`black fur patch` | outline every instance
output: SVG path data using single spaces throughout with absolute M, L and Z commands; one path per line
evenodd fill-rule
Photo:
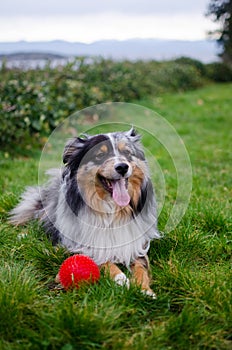
M 139 160 L 145 161 L 145 156 L 143 150 L 138 148 L 137 146 L 135 149 L 135 154 L 136 158 L 141 159 Z
M 79 211 L 84 205 L 84 201 L 79 191 L 78 185 L 75 177 L 72 177 L 68 179 L 67 178 L 66 187 L 67 185 L 66 198 L 67 203 L 73 212 L 73 213 L 77 215 Z
M 56 245 L 60 243 L 60 234 L 59 230 L 55 228 L 55 227 L 49 219 L 46 220 L 48 221 L 43 222 L 43 226 L 46 233 L 49 238 L 52 242 L 53 245 Z
M 70 156 L 63 159 L 68 161 L 67 162 L 66 166 L 70 169 L 71 175 L 71 176 L 75 175 L 80 165 L 85 164 L 91 161 L 97 161 L 94 157 L 94 155 L 91 151 L 93 148 L 94 154 L 97 150 L 96 146 L 98 145 L 101 146 L 102 142 L 109 141 L 109 140 L 108 136 L 100 134 L 101 135 L 99 135 L 83 140 L 81 138 L 82 146 L 77 148 L 73 150 L 72 154 L 68 155 Z
M 154 194 L 153 187 L 151 182 L 152 181 L 148 179 L 145 185 L 141 188 L 141 192 L 137 206 L 131 201 L 130 204 L 132 208 L 135 215 L 138 215 L 143 210 L 145 210 L 145 213 L 149 211 L 149 209 L 148 207 L 151 199 L 153 198 Z

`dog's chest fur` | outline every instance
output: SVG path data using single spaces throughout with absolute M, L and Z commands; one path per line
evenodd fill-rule
M 149 244 L 150 240 L 159 237 L 156 227 L 156 210 L 155 205 L 152 209 L 152 202 L 148 203 L 149 208 L 144 208 L 144 211 L 135 216 L 130 215 L 126 215 L 122 212 L 118 212 L 119 208 L 116 210 L 112 200 L 104 203 L 105 209 L 105 213 L 99 213 L 86 206 L 82 207 L 77 214 L 73 212 L 67 204 L 65 197 L 66 190 L 64 184 L 60 190 L 56 216 L 55 226 L 59 230 L 61 243 L 71 251 L 81 253 L 92 257 L 99 265 L 109 261 L 117 263 L 122 263 L 128 266 L 136 258 L 140 256 L 144 256 L 147 252 L 149 248 Z

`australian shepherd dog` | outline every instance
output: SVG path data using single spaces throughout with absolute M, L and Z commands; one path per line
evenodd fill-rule
M 150 287 L 149 265 L 147 255 L 151 240 L 161 238 L 157 228 L 156 204 L 148 167 L 140 141 L 140 137 L 133 128 L 127 132 L 116 132 L 91 136 L 78 137 L 70 140 L 65 146 L 63 156 L 64 166 L 60 169 L 53 169 L 49 171 L 50 179 L 45 186 L 29 187 L 23 194 L 20 203 L 11 212 L 11 222 L 16 225 L 23 224 L 31 219 L 39 219 L 55 244 L 59 243 L 73 253 L 82 253 L 92 258 L 103 269 L 108 272 L 110 277 L 118 284 L 129 286 L 129 280 L 116 264 L 124 264 L 131 273 L 131 282 L 137 284 L 145 294 L 155 298 L 155 294 Z

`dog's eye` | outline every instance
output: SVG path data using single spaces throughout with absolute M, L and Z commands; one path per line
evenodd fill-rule
M 131 151 L 127 149 L 123 150 L 122 154 L 126 157 L 130 156 L 131 155 Z
M 103 152 L 101 152 L 97 154 L 96 157 L 97 160 L 102 160 L 105 156 L 106 154 Z

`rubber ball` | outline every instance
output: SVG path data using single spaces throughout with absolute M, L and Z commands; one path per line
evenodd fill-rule
M 84 282 L 90 283 L 94 283 L 98 281 L 100 277 L 100 271 L 97 265 L 90 257 L 83 255 L 76 254 L 76 255 L 71 256 L 64 261 L 61 266 L 58 273 L 59 280 L 61 284 L 66 290 L 72 288 L 79 288 L 80 284 Z

